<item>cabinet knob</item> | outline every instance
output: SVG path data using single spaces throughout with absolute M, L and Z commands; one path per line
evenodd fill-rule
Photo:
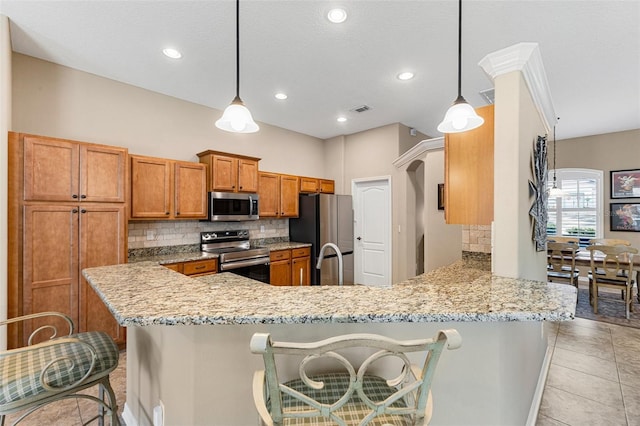
M 84 214 L 85 213 L 88 211 L 85 209 L 81 209 L 81 211 L 80 212 Z
M 180 212 L 176 212 L 176 215 L 180 215 Z
M 168 212 L 165 212 L 165 215 L 170 215 L 170 212 L 166 211 Z
M 240 186 L 239 189 L 243 189 L 243 186 Z
M 78 213 L 78 209 L 74 209 L 73 208 L 72 213 Z
M 77 194 L 73 194 L 72 197 L 72 198 L 77 199 L 78 197 L 78 195 Z
M 87 197 L 87 196 L 83 194 L 83 196 L 82 194 L 80 198 L 82 199 L 86 199 Z

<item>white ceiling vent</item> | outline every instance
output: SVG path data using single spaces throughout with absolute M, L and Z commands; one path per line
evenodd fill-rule
M 372 108 L 366 105 L 360 105 L 362 106 L 358 106 L 351 109 L 351 111 L 360 113 L 365 112 L 371 109 Z
M 495 90 L 496 89 L 492 88 L 491 89 L 487 89 L 479 92 L 481 96 L 485 99 L 488 104 L 494 104 L 495 100 Z

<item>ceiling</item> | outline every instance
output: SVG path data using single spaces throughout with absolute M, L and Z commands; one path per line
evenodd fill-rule
M 324 139 L 399 122 L 433 137 L 441 135 L 435 128 L 457 95 L 457 0 L 372 1 L 368 0 L 242 0 L 240 4 L 241 78 L 240 94 L 255 120 Z M 118 1 L 114 0 L 54 1 L 0 0 L 0 12 L 10 18 L 12 43 L 14 51 L 213 108 L 224 109 L 235 96 L 235 1 L 229 0 Z M 562 139 L 640 128 L 640 0 L 605 1 L 539 0 L 463 1 L 463 95 L 475 107 L 488 103 L 478 92 L 492 88 L 492 83 L 477 64 L 487 54 L 520 42 L 538 42 L 557 117 L 557 139 Z M 336 5 L 346 8 L 349 18 L 342 24 L 331 24 L 326 18 L 327 11 Z M 161 50 L 169 45 L 180 50 L 184 58 L 174 61 L 163 56 Z M 415 72 L 415 79 L 400 82 L 395 76 L 406 69 Z M 285 102 L 273 98 L 279 90 L 289 94 Z M 360 113 L 351 110 L 364 104 L 371 110 Z M 340 114 L 349 119 L 342 124 L 335 121 Z

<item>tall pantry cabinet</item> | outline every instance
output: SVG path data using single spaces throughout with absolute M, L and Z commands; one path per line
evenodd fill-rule
M 107 332 L 122 346 L 125 341 L 124 328 L 119 326 L 107 308 L 81 274 L 83 268 L 125 263 L 127 258 L 126 234 L 127 230 L 126 207 L 127 149 L 10 132 L 9 143 L 9 317 L 47 311 L 59 311 L 71 316 L 78 331 L 100 330 Z M 30 333 L 44 323 L 33 320 L 25 323 L 23 329 L 15 327 L 9 329 L 9 348 L 24 345 Z

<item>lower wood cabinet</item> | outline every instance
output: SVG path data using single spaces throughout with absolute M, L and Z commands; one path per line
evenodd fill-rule
M 217 273 L 218 265 L 217 259 L 206 259 L 200 260 L 164 264 L 163 266 L 185 275 L 194 277 L 208 275 Z
M 279 250 L 270 252 L 270 285 L 276 285 L 286 286 L 297 285 L 310 285 L 310 247 L 303 248 Z
M 77 205 L 41 204 L 28 204 L 24 206 L 23 270 L 22 289 L 22 315 L 48 311 L 57 311 L 71 316 L 79 331 L 104 331 L 113 337 L 121 346 L 125 341 L 125 329 L 119 326 L 105 305 L 80 273 L 85 268 L 126 263 L 126 220 L 124 204 L 85 204 Z M 22 336 L 22 343 L 26 344 L 30 333 L 45 323 L 48 319 L 25 321 Z

